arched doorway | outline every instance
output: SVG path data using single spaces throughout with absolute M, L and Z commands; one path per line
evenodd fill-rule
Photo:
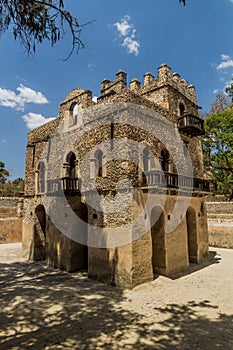
M 72 241 L 70 253 L 72 255 L 71 259 L 73 262 L 74 269 L 72 270 L 88 269 L 88 224 L 87 226 L 88 220 L 88 209 L 86 205 L 80 201 L 80 198 L 74 197 L 68 197 L 68 201 L 71 207 L 78 219 L 78 226 L 76 223 L 72 228 L 72 234 L 71 239 Z
M 83 203 L 81 203 L 78 213 L 76 210 L 76 215 L 78 215 L 81 220 L 81 223 L 79 229 L 81 232 L 83 239 L 83 245 L 81 245 L 80 250 L 82 258 L 83 264 L 83 268 L 87 270 L 88 270 L 88 225 L 87 227 L 88 221 L 88 210 L 87 206 Z
M 67 156 L 67 158 L 66 159 L 69 166 L 68 171 L 68 175 L 70 179 L 75 179 L 76 175 L 75 167 L 76 165 L 76 157 L 74 153 L 72 152 L 70 152 Z
M 102 177 L 103 175 L 103 154 L 102 150 L 98 149 L 95 153 L 96 165 L 96 174 L 98 177 Z
M 151 215 L 151 227 L 152 249 L 152 263 L 153 273 L 156 274 L 161 273 L 162 275 L 165 271 L 166 267 L 166 262 L 165 241 L 165 227 L 164 213 L 163 211 L 160 207 L 156 206 L 152 208 Z
M 181 116 L 179 117 L 184 116 L 185 112 L 185 107 L 183 103 L 180 103 L 179 106 L 179 116 Z
M 35 214 L 34 235 L 34 260 L 45 260 L 46 256 L 46 213 L 45 209 L 43 205 L 38 205 L 35 210 Z
M 169 153 L 167 149 L 162 149 L 161 154 L 161 164 L 162 170 L 168 172 L 169 170 L 169 161 L 170 157 Z
M 188 236 L 188 246 L 189 262 L 196 263 L 198 262 L 197 249 L 197 233 L 196 214 L 194 208 L 190 207 L 189 207 L 186 213 L 187 234 Z
M 146 148 L 144 148 L 143 151 L 143 171 L 146 172 L 150 170 L 149 167 L 150 169 L 149 164 L 149 150 Z

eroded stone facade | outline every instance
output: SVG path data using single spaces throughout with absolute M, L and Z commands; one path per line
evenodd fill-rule
M 26 157 L 26 175 L 23 232 L 23 255 L 31 259 L 38 260 L 45 259 L 49 265 L 71 271 L 87 268 L 89 276 L 122 287 L 131 288 L 141 283 L 153 280 L 155 274 L 163 274 L 168 276 L 188 268 L 190 262 L 197 263 L 208 258 L 208 239 L 205 194 L 211 190 L 209 182 L 204 179 L 201 140 L 203 129 L 203 121 L 198 115 L 195 88 L 182 79 L 166 65 L 160 65 L 156 79 L 151 73 L 145 74 L 143 86 L 136 78 L 131 81 L 128 88 L 126 73 L 122 71 L 117 72 L 115 81 L 104 79 L 101 86 L 101 94 L 97 101 L 93 103 L 91 91 L 74 88 L 61 104 L 59 118 L 28 133 L 28 143 Z
M 22 227 L 23 205 L 23 198 L 17 197 L 0 197 L 0 244 L 12 243 L 21 242 L 22 240 Z

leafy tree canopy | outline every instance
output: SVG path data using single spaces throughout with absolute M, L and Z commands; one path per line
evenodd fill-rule
M 230 98 L 231 100 L 232 105 L 233 103 L 233 78 L 232 81 L 231 85 L 227 87 L 225 91 L 226 91 L 226 92 Z
M 233 197 L 233 108 L 229 106 L 223 110 L 208 116 L 205 122 L 205 130 L 206 134 L 203 141 L 204 159 L 205 166 L 207 171 L 212 175 L 217 182 L 219 192 L 223 193 L 228 194 Z
M 74 51 L 84 47 L 84 44 L 80 38 L 83 25 L 80 25 L 76 17 L 73 16 L 70 12 L 65 9 L 63 0 L 4 0 L 0 0 L 0 35 L 6 32 L 10 27 L 13 31 L 14 38 L 20 41 L 23 45 L 28 55 L 36 51 L 36 45 L 42 43 L 45 39 L 49 40 L 52 46 L 62 39 L 67 31 L 71 34 L 72 39 L 71 50 L 66 58 L 67 60 Z

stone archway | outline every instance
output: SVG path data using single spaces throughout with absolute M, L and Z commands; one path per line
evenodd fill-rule
M 196 213 L 194 209 L 195 208 L 189 207 L 186 213 L 187 234 L 188 236 L 188 248 L 189 262 L 193 263 L 197 263 L 198 262 L 197 243 L 197 232 Z
M 153 273 L 156 274 L 163 274 L 165 273 L 166 265 L 166 261 L 165 238 L 165 224 L 164 213 L 160 206 L 156 206 L 152 208 L 151 214 L 151 218 L 150 218 L 152 226 L 151 227 L 152 250 L 152 263 Z
M 81 197 L 76 196 L 72 197 L 70 195 L 67 199 L 69 204 L 71 208 L 79 219 L 79 224 L 77 225 L 75 224 L 73 228 L 73 235 L 71 238 L 71 246 L 70 250 L 71 258 L 73 268 L 73 271 L 83 269 L 88 269 L 88 229 L 87 225 L 88 221 L 88 207 L 81 201 Z
M 34 260 L 45 260 L 46 256 L 46 212 L 44 206 L 40 204 L 36 207 L 35 212 L 34 234 Z

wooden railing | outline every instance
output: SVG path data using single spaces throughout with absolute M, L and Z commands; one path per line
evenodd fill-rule
M 213 191 L 215 184 L 209 181 L 210 180 L 188 177 L 189 176 L 180 175 L 173 173 L 157 171 L 149 171 L 143 174 L 143 178 L 142 185 L 145 186 L 156 186 L 172 188 L 181 188 L 188 189 L 192 190 L 192 189 L 201 191 L 205 192 L 209 192 Z
M 203 135 L 204 133 L 204 120 L 201 118 L 197 116 L 190 114 L 185 114 L 185 115 L 178 118 L 178 125 L 179 131 L 183 133 L 188 135 L 193 136 Z

